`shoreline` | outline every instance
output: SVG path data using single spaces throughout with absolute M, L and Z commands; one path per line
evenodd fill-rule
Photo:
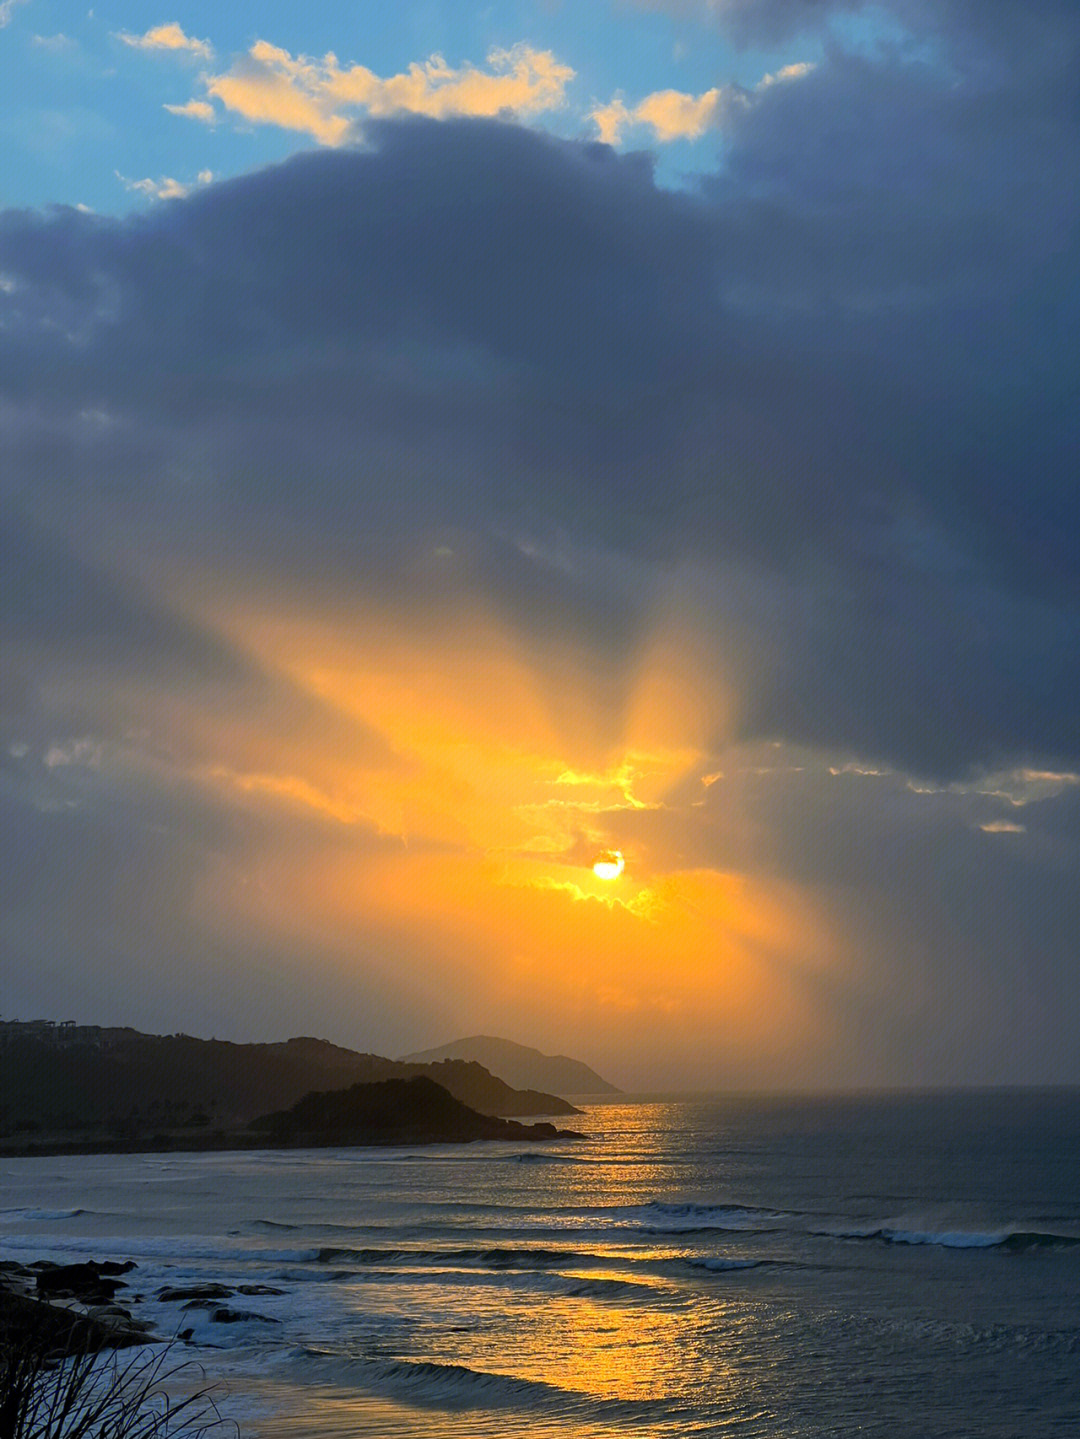
M 207 1136 L 93 1140 L 50 1138 L 22 1143 L 0 1142 L 0 1159 L 33 1158 L 85 1155 L 129 1155 L 169 1153 L 276 1151 L 333 1148 L 392 1148 L 436 1145 L 519 1142 L 540 1143 L 555 1140 L 586 1138 L 580 1131 L 557 1129 L 553 1124 L 520 1125 L 520 1131 L 499 1135 L 457 1137 L 452 1135 L 402 1134 L 392 1137 L 347 1138 L 306 1134 L 287 1139 L 277 1139 L 265 1134 L 226 1133 Z

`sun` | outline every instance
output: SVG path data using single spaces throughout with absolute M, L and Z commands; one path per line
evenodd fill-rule
M 622 874 L 625 867 L 624 855 L 618 850 L 604 850 L 599 853 L 594 861 L 592 866 L 594 874 L 600 879 L 608 881 L 615 880 Z

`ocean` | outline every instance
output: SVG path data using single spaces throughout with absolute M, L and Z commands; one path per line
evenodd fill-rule
M 738 1436 L 742 1439 L 865 1439 L 1076 1439 L 1080 1434 L 1080 1091 L 993 1091 L 914 1096 L 645 1098 L 586 1104 L 580 1141 L 391 1149 L 92 1156 L 0 1160 L 0 1259 L 135 1259 L 124 1298 L 165 1335 L 191 1330 L 175 1351 L 219 1384 L 218 1407 L 250 1439 L 326 1436 L 566 1436 Z M 281 1290 L 222 1301 L 251 1317 L 228 1324 L 159 1297 L 161 1288 L 209 1283 Z

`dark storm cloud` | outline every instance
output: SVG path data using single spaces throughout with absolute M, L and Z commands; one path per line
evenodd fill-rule
M 52 746 L 69 747 L 81 738 L 88 748 L 123 744 L 129 732 L 153 722 L 157 757 L 179 766 L 237 763 L 256 771 L 288 752 L 322 751 L 342 754 L 382 768 L 396 763 L 388 745 L 357 718 L 345 716 L 251 658 L 197 622 L 172 612 L 141 585 L 123 581 L 76 556 L 68 545 L 12 512 L 0 524 L 0 746 L 27 750 L 31 764 Z M 156 812 L 175 807 L 176 797 L 157 795 Z M 240 721 L 225 729 L 212 723 L 225 715 Z M 61 805 L 71 796 L 52 796 Z
M 864 7 L 865 0 L 631 0 L 640 9 L 665 12 L 677 17 L 720 26 L 738 44 L 775 44 L 795 36 L 823 28 L 834 15 L 856 12 Z
M 5 215 L 0 230 L 8 481 L 42 522 L 64 514 L 66 488 L 167 526 L 179 551 L 279 569 L 301 586 L 380 593 L 415 605 L 415 545 L 452 532 L 471 555 L 470 577 L 534 646 L 574 625 L 595 649 L 629 656 L 637 617 L 671 565 L 688 563 L 707 576 L 718 657 L 742 677 L 745 731 L 887 757 L 916 771 L 954 772 L 1011 756 L 1076 761 L 1074 696 L 1080 689 L 1076 375 L 1078 146 L 1071 10 L 943 6 L 935 19 L 912 2 L 897 13 L 941 39 L 944 59 L 886 49 L 873 58 L 833 47 L 810 77 L 770 88 L 736 120 L 719 174 L 691 195 L 657 190 L 647 162 L 489 122 L 373 124 L 362 148 L 306 155 L 120 223 L 68 212 Z M 726 6 L 741 22 L 778 30 L 825 6 Z M 1012 68 L 1002 61 L 1004 35 L 1015 35 Z
M 0 524 L 0 629 L 8 655 L 19 644 L 38 652 L 51 651 L 54 660 L 61 650 L 108 676 L 119 665 L 129 665 L 155 680 L 190 684 L 198 675 L 208 681 L 239 685 L 250 679 L 250 669 L 220 641 L 171 615 L 148 595 L 139 596 L 75 556 L 69 547 L 12 512 Z
M 909 27 L 918 37 L 939 36 L 967 55 L 987 47 L 1009 51 L 1015 61 L 1032 56 L 1045 57 L 1060 49 L 1063 39 L 1075 38 L 1080 29 L 1076 9 L 1070 0 L 1032 0 L 1021 6 L 1013 0 L 631 0 L 640 9 L 662 12 L 721 28 L 739 45 L 772 44 L 826 30 L 834 19 L 863 14 L 890 14 Z

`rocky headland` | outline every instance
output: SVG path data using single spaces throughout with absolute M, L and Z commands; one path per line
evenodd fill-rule
M 575 1131 L 560 1130 L 550 1123 L 523 1124 L 514 1120 L 479 1114 L 425 1075 L 406 1079 L 391 1079 L 371 1084 L 357 1084 L 343 1090 L 308 1093 L 289 1109 L 261 1117 L 251 1127 L 277 1145 L 305 1147 L 363 1145 L 400 1145 L 471 1142 L 479 1140 L 543 1140 L 583 1137 Z
M 343 1090 L 356 1085 L 422 1077 L 434 1082 L 462 1105 L 486 1118 L 571 1115 L 580 1111 L 555 1094 L 512 1087 L 475 1062 L 406 1063 L 353 1051 L 310 1037 L 269 1044 L 237 1044 L 182 1035 L 149 1035 L 131 1031 L 41 1023 L 26 1025 L 0 1022 L 0 1155 L 250 1148 L 266 1142 L 248 1128 L 258 1117 L 285 1111 L 309 1093 Z

